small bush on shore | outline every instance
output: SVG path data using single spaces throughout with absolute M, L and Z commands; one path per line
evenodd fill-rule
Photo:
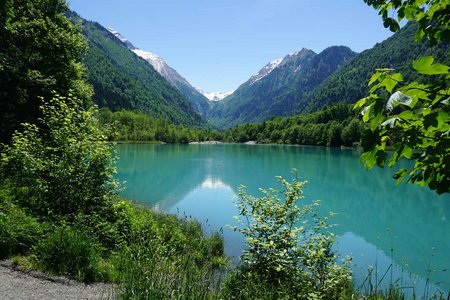
M 290 182 L 278 176 L 282 190 L 271 189 L 267 190 L 261 189 L 262 197 L 257 198 L 247 194 L 244 187 L 239 188 L 238 199 L 239 219 L 240 225 L 233 228 L 246 236 L 246 247 L 242 256 L 243 263 L 237 270 L 233 272 L 225 282 L 223 292 L 224 298 L 235 299 L 253 299 L 257 298 L 268 299 L 337 299 L 351 283 L 351 272 L 346 264 L 341 265 L 337 263 L 337 255 L 333 252 L 334 236 L 329 230 L 328 219 L 319 216 L 316 209 L 317 203 L 297 205 L 302 201 L 303 187 L 307 182 L 300 182 L 295 178 Z

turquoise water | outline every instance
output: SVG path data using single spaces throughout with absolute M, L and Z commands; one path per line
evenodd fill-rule
M 397 186 L 392 178 L 393 170 L 375 168 L 368 173 L 359 162 L 359 153 L 353 149 L 336 149 L 315 147 L 261 145 L 140 145 L 126 144 L 116 146 L 119 157 L 118 166 L 118 179 L 126 182 L 125 197 L 154 208 L 167 212 L 190 216 L 199 220 L 207 231 L 223 230 L 226 254 L 238 258 L 243 248 L 243 238 L 226 227 L 227 224 L 236 225 L 233 216 L 237 214 L 233 198 L 239 185 L 245 185 L 249 193 L 258 196 L 258 188 L 277 187 L 276 175 L 290 178 L 292 168 L 296 168 L 302 180 L 309 181 L 303 193 L 308 200 L 321 200 L 320 211 L 337 213 L 332 222 L 338 224 L 333 230 L 339 237 L 336 249 L 342 255 L 353 256 L 352 268 L 356 282 L 362 282 L 367 274 L 367 270 L 371 265 L 378 270 L 379 278 L 388 270 L 384 283 L 402 279 L 405 285 L 415 285 L 417 294 L 424 294 L 428 287 L 450 291 L 450 195 L 439 196 L 425 188 L 404 184 Z M 392 274 L 389 266 L 393 263 Z M 427 279 L 433 284 L 427 285 Z

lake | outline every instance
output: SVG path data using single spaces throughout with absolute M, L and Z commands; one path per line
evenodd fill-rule
M 162 211 L 192 217 L 200 221 L 207 232 L 223 230 L 226 254 L 238 258 L 244 246 L 244 239 L 225 225 L 237 225 L 233 218 L 237 213 L 234 199 L 237 189 L 241 184 L 246 186 L 249 194 L 260 196 L 258 188 L 279 187 L 275 177 L 279 175 L 289 179 L 293 168 L 297 169 L 301 180 L 309 181 L 304 190 L 305 201 L 321 200 L 320 211 L 322 215 L 332 212 L 336 214 L 332 222 L 339 225 L 332 229 L 338 236 L 336 249 L 342 256 L 349 255 L 353 257 L 352 266 L 355 282 L 362 283 L 370 267 L 377 269 L 380 279 L 387 270 L 385 284 L 398 279 L 403 281 L 403 285 L 415 285 L 417 294 L 423 295 L 437 286 L 444 291 L 450 291 L 450 195 L 439 196 L 425 188 L 404 184 L 397 186 L 392 178 L 394 170 L 376 168 L 367 172 L 359 162 L 359 152 L 354 149 L 339 149 L 319 147 L 268 145 L 166 145 L 122 144 L 117 146 L 117 152 L 120 158 L 117 164 L 119 180 L 126 181 L 126 188 L 122 193 L 126 198 Z M 391 272 L 390 265 L 395 265 Z

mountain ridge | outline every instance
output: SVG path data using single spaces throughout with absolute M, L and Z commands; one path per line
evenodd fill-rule
M 244 83 L 240 85 L 236 91 L 219 103 L 215 104 L 208 115 L 208 119 L 211 123 L 220 128 L 228 128 L 241 123 L 256 122 L 260 122 L 275 116 L 285 116 L 290 114 L 295 105 L 291 99 L 281 99 L 288 89 L 292 89 L 295 85 L 295 92 L 301 94 L 305 93 L 319 84 L 328 76 L 349 59 L 354 57 L 355 53 L 349 48 L 344 46 L 332 46 L 317 54 L 311 50 L 304 48 L 266 65 L 259 72 Z M 328 58 L 331 64 L 325 68 L 322 67 L 327 54 L 332 51 L 328 49 L 335 49 L 337 63 Z
M 175 87 L 187 98 L 192 105 L 195 111 L 201 115 L 204 117 L 209 109 L 209 102 L 206 96 L 201 93 L 195 88 L 182 76 L 174 69 L 167 64 L 164 59 L 149 51 L 143 50 L 135 46 L 127 39 L 116 30 L 111 28 L 107 29 L 113 34 L 129 49 L 137 55 L 145 60 L 154 67 L 156 71 L 172 84 Z
M 124 110 L 138 110 L 158 118 L 164 118 L 175 124 L 182 124 L 188 126 L 205 127 L 206 123 L 199 114 L 194 111 L 187 99 L 149 64 L 130 51 L 127 46 L 108 30 L 97 22 L 89 21 L 82 18 L 74 12 L 66 13 L 74 23 L 80 24 L 81 30 L 87 41 L 88 48 L 83 60 L 86 70 L 87 81 L 93 86 L 94 93 L 93 101 L 101 107 L 106 107 L 113 111 Z

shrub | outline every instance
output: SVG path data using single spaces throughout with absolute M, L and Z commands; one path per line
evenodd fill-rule
M 115 170 L 112 165 L 111 158 L 112 147 L 106 143 L 106 139 L 99 127 L 94 116 L 95 109 L 87 110 L 83 107 L 82 101 L 72 97 L 62 97 L 57 95 L 52 99 L 41 106 L 42 116 L 37 124 L 23 124 L 23 130 L 14 134 L 10 145 L 5 146 L 0 161 L 0 172 L 9 184 L 12 195 L 19 204 L 32 214 L 44 218 L 56 219 L 63 218 L 71 221 L 78 213 L 91 214 L 101 211 L 112 205 L 110 196 L 115 194 L 116 182 L 113 177 Z
M 321 298 L 337 298 L 348 285 L 351 280 L 351 274 L 347 266 L 338 264 L 336 255 L 332 250 L 334 235 L 328 231 L 329 227 L 327 223 L 328 218 L 321 218 L 316 211 L 317 202 L 297 206 L 298 201 L 303 198 L 302 189 L 306 182 L 299 182 L 294 178 L 291 183 L 278 176 L 278 180 L 283 188 L 281 191 L 273 189 L 266 190 L 261 189 L 263 197 L 257 198 L 246 194 L 245 187 L 239 188 L 238 201 L 240 227 L 233 227 L 246 237 L 246 247 L 242 256 L 243 263 L 237 271 L 233 272 L 224 284 L 224 298 L 253 298 L 256 291 L 262 291 L 267 295 L 272 295 L 276 298 L 302 299 Z
M 63 226 L 57 228 L 54 232 L 50 234 L 35 247 L 34 252 L 38 265 L 43 269 L 58 275 L 65 275 L 86 282 L 91 282 L 97 279 L 99 275 L 98 268 L 100 257 L 100 251 L 99 246 L 90 239 L 84 233 L 76 231 L 69 227 Z

